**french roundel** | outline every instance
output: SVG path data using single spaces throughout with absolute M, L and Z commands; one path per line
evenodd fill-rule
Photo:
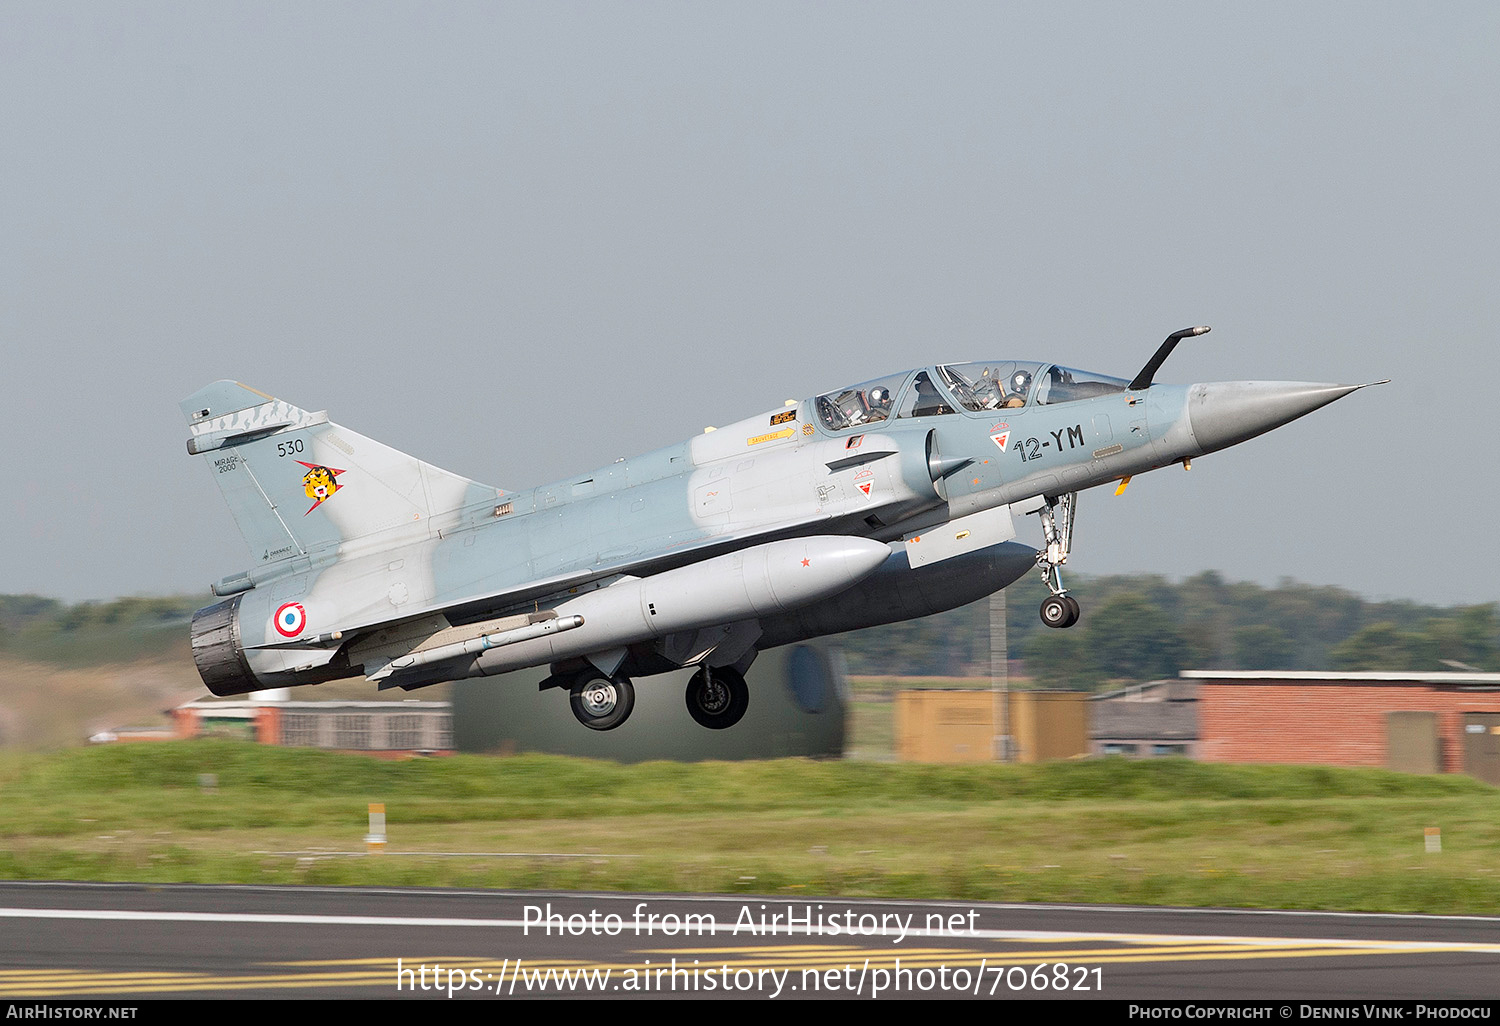
M 292 638 L 302 633 L 306 623 L 306 613 L 304 607 L 298 603 L 286 603 L 276 610 L 274 622 L 275 628 L 283 637 Z

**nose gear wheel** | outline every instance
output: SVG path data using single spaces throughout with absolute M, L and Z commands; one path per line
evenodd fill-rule
M 1077 622 L 1080 614 L 1080 607 L 1077 601 L 1070 596 L 1051 596 L 1042 602 L 1040 613 L 1041 619 L 1047 626 L 1057 628 L 1066 628 Z

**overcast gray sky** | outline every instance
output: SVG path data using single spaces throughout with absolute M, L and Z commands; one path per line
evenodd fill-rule
M 1236 449 L 1137 479 L 1124 497 L 1086 493 L 1070 568 L 1082 573 L 1220 571 L 1271 584 L 1281 577 L 1445 604 L 1500 600 L 1494 412 L 1500 257 L 1500 4 L 686 3 L 6 3 L 0 7 L 0 429 L 0 590 L 75 599 L 196 590 L 249 560 L 208 471 L 187 455 L 177 401 L 220 376 L 244 381 L 451 470 L 510 489 L 548 482 L 819 391 L 927 362 L 1037 358 L 1129 377 L 1172 329 L 1209 322 L 1214 334 L 1183 343 L 1160 380 L 1394 380 Z

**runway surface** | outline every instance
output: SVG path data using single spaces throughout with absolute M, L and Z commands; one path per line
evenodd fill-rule
M 0 883 L 0 999 L 105 997 L 117 1000 L 187 997 L 519 998 L 544 996 L 967 998 L 1334 1001 L 1500 998 L 1500 918 L 844 900 L 826 898 L 233 886 Z

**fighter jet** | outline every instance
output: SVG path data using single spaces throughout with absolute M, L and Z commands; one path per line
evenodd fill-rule
M 695 721 L 714 730 L 738 723 L 750 702 L 744 674 L 761 649 L 936 613 L 991 595 L 1037 567 L 1050 592 L 1039 613 L 1048 627 L 1067 628 L 1081 609 L 1060 578 L 1072 544 L 1076 493 L 1215 452 L 1292 421 L 1364 386 L 1294 382 L 1154 383 L 1154 375 L 1180 340 L 1209 330 L 1199 326 L 1174 333 L 1131 380 L 1040 362 L 1002 360 L 923 367 L 819 394 L 700 434 L 688 441 L 531 490 L 512 491 L 478 483 L 411 457 L 312 413 L 232 380 L 213 382 L 180 404 L 189 424 L 188 452 L 208 464 L 252 553 L 253 565 L 212 585 L 220 601 L 196 612 L 191 627 L 192 654 L 206 686 L 220 696 L 362 676 L 384 688 L 408 689 L 548 664 L 544 686 L 568 694 L 576 719 L 593 730 L 616 729 L 631 715 L 635 679 L 696 666 L 684 698 Z M 1041 550 L 1015 542 L 1018 515 L 1040 520 Z

